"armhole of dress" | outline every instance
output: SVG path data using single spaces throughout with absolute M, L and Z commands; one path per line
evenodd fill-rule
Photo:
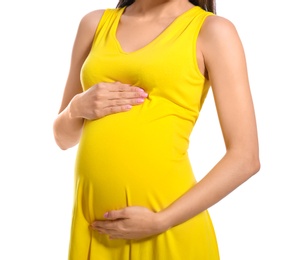
M 216 15 L 210 12 L 204 12 L 204 14 L 200 15 L 200 16 L 197 20 L 197 28 L 194 35 L 193 48 L 193 61 L 195 69 L 199 76 L 204 82 L 203 90 L 202 91 L 201 95 L 199 111 L 202 109 L 203 105 L 207 95 L 210 88 L 210 83 L 201 72 L 198 65 L 197 54 L 197 40 L 202 27 L 207 17 L 214 15 Z
M 206 80 L 205 76 L 202 74 L 200 70 L 198 65 L 197 54 L 197 40 L 202 27 L 207 17 L 214 15 L 213 13 L 205 11 L 203 14 L 198 17 L 197 22 L 197 28 L 194 34 L 193 45 L 193 60 L 195 69 L 199 75 L 202 79 Z

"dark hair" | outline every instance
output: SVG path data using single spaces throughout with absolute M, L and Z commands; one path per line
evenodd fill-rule
M 203 9 L 210 12 L 216 13 L 216 5 L 215 0 L 188 0 L 194 5 L 199 6 Z M 117 3 L 117 8 L 119 8 L 131 5 L 132 4 L 136 1 L 134 0 L 119 0 L 118 5 Z

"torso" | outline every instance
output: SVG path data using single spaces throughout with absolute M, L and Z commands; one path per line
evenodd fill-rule
M 170 198 L 166 190 L 172 185 L 171 199 L 178 196 L 195 183 L 187 155 L 189 136 L 196 121 L 210 84 L 203 76 L 196 65 L 194 51 L 198 31 L 208 14 L 199 8 L 194 6 L 176 18 L 158 23 L 154 32 L 149 32 L 138 41 L 125 41 L 128 31 L 133 39 L 145 33 L 134 34 L 143 27 L 140 22 L 134 31 L 125 25 L 133 26 L 130 20 L 121 22 L 124 10 L 108 10 L 101 21 L 95 37 L 91 51 L 83 66 L 81 73 L 81 79 L 84 91 L 99 82 L 109 82 L 118 81 L 140 87 L 148 93 L 148 97 L 142 105 L 136 106 L 127 112 L 110 115 L 97 120 L 85 122 L 82 137 L 80 141 L 77 161 L 79 177 L 93 184 L 95 190 L 101 192 L 101 187 L 112 186 L 116 185 L 116 192 L 120 198 L 123 189 L 129 184 L 132 193 L 136 186 L 139 192 L 150 179 L 150 186 L 164 196 L 165 201 L 159 205 L 144 205 L 148 207 L 163 207 Z M 104 211 L 108 205 L 115 206 L 115 196 L 103 201 Z M 180 172 L 180 186 L 176 187 L 178 168 L 183 170 L 184 178 Z M 170 184 L 162 191 L 161 181 L 166 179 Z M 102 180 L 105 176 L 110 177 L 112 182 L 105 184 Z M 101 205 L 95 216 L 99 216 L 103 212 Z M 118 206 L 124 206 L 123 202 Z
M 190 135 L 198 117 L 210 84 L 198 68 L 195 45 L 198 33 L 204 21 L 210 14 L 197 7 L 193 7 L 174 19 L 160 20 L 156 23 L 148 22 L 154 29 L 150 31 L 138 23 L 133 27 L 133 22 L 122 15 L 123 9 L 107 10 L 103 15 L 95 34 L 91 50 L 83 65 L 81 72 L 82 87 L 85 91 L 98 82 L 121 82 L 142 88 L 149 94 L 144 102 L 128 111 L 109 115 L 97 120 L 85 120 L 82 136 L 79 144 L 75 167 L 76 171 L 75 206 L 70 260 L 81 259 L 76 252 L 82 252 L 86 247 L 95 258 L 114 259 L 169 259 L 201 259 L 210 260 L 218 259 L 216 243 L 210 220 L 205 211 L 199 217 L 188 221 L 154 239 L 139 243 L 130 244 L 130 251 L 124 250 L 129 244 L 125 245 L 123 240 L 110 241 L 102 234 L 92 238 L 88 232 L 88 224 L 97 219 L 103 219 L 104 212 L 134 205 L 144 206 L 155 212 L 161 211 L 188 191 L 196 182 L 187 153 Z M 82 259 L 87 259 L 89 255 L 85 253 Z M 150 254 L 140 254 L 146 251 Z

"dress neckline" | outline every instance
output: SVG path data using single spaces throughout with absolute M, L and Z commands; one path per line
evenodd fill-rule
M 148 48 L 156 42 L 172 28 L 179 20 L 185 16 L 198 8 L 201 8 L 198 6 L 194 6 L 192 7 L 181 14 L 174 19 L 165 29 L 152 40 L 148 43 L 141 47 L 133 51 L 128 52 L 124 50 L 119 41 L 117 38 L 117 30 L 122 16 L 125 11 L 126 7 L 119 8 L 118 13 L 115 19 L 113 29 L 112 31 L 114 40 L 116 44 L 118 49 L 121 53 L 126 54 L 128 55 L 137 53 L 142 51 Z

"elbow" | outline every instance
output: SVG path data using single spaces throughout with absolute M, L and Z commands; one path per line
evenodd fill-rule
M 68 138 L 68 136 L 64 137 L 64 134 L 63 134 L 60 136 L 54 129 L 54 138 L 57 145 L 61 150 L 68 150 L 70 148 L 75 147 L 73 146 L 77 145 L 79 139 Z
M 228 152 L 233 155 L 230 157 L 233 162 L 236 162 L 236 169 L 242 174 L 241 177 L 245 180 L 249 179 L 251 177 L 260 171 L 261 166 L 258 152 L 256 150 L 248 149 L 234 149 Z
M 67 138 L 61 137 L 56 133 L 58 132 L 54 131 L 54 138 L 56 143 L 61 150 L 68 150 L 68 149 L 73 147 L 78 144 L 78 140 L 80 139 L 76 138 Z
M 62 115 L 58 116 L 53 123 L 53 133 L 55 141 L 58 146 L 61 150 L 66 150 L 78 144 L 81 135 L 83 123 L 83 119 L 73 121 L 69 119 L 66 115 L 66 114 L 62 113 Z
M 68 149 L 70 147 L 65 146 L 63 143 L 59 142 L 56 140 L 56 142 L 59 148 L 64 151 Z
M 260 161 L 258 156 L 257 158 L 255 158 L 251 160 L 250 159 L 249 166 L 250 164 L 249 169 L 250 169 L 249 171 L 251 176 L 254 175 L 260 171 L 261 166 Z
M 64 142 L 63 143 L 61 137 L 60 139 L 56 132 L 54 129 L 54 138 L 57 145 L 61 150 L 66 150 L 70 147 L 66 146 L 66 144 Z
M 58 147 L 62 150 L 66 150 L 71 147 L 67 144 L 66 139 L 62 137 L 61 134 L 58 129 L 56 122 L 54 122 L 53 127 L 53 133 L 54 139 Z
M 243 157 L 244 158 L 243 162 L 244 161 L 243 165 L 244 171 L 247 176 L 247 177 L 251 177 L 260 171 L 261 166 L 259 156 L 257 153 L 252 153 L 254 154 L 249 154 Z
M 58 146 L 61 150 L 68 150 L 68 149 L 73 147 L 78 143 L 76 142 L 66 142 L 66 141 L 59 138 L 55 135 L 55 141 Z

